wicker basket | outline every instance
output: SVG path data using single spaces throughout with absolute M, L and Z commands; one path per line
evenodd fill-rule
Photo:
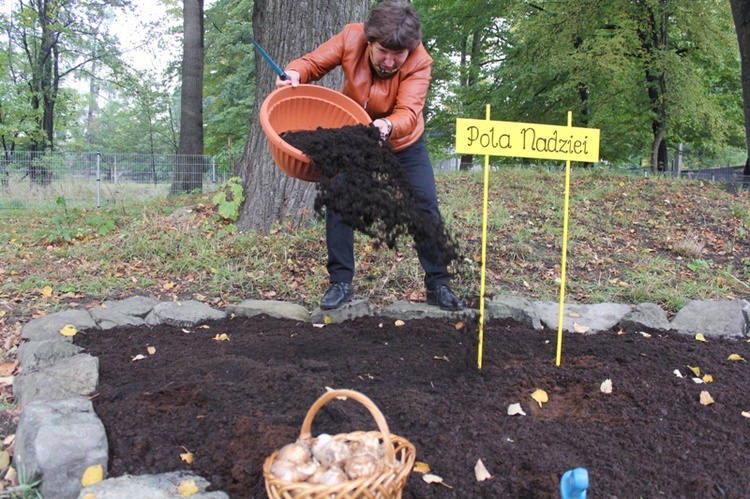
M 355 400 L 367 408 L 377 423 L 379 431 L 364 432 L 360 431 L 332 436 L 343 441 L 367 434 L 373 435 L 381 440 L 385 456 L 385 466 L 381 473 L 348 481 L 335 485 L 321 485 L 302 482 L 291 482 L 280 480 L 270 472 L 278 454 L 278 450 L 265 460 L 263 470 L 268 497 L 272 499 L 335 499 L 346 498 L 373 499 L 400 498 L 414 464 L 416 456 L 416 448 L 408 440 L 390 433 L 383 414 L 368 397 L 358 392 L 350 390 L 332 390 L 321 396 L 310 408 L 303 422 L 299 440 L 312 440 L 311 425 L 318 410 L 329 401 L 342 396 Z

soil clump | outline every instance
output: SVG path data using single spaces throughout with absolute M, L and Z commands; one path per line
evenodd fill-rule
M 370 317 L 319 328 L 309 323 L 260 316 L 251 318 L 230 318 L 187 329 L 166 325 L 87 332 L 76 336 L 74 341 L 100 360 L 100 383 L 92 403 L 106 429 L 110 447 L 110 476 L 192 470 L 234 498 L 265 498 L 262 461 L 279 447 L 296 439 L 307 410 L 327 387 L 355 389 L 370 397 L 384 414 L 392 432 L 414 443 L 418 458 L 448 485 L 426 484 L 417 472 L 410 475 L 404 498 L 559 498 L 559 481 L 564 471 L 581 466 L 590 472 L 590 497 L 750 498 L 750 420 L 742 414 L 750 409 L 750 370 L 746 362 L 729 362 L 731 353 L 750 358 L 747 342 L 715 339 L 705 342 L 674 333 L 607 332 L 590 335 L 564 334 L 561 366 L 555 366 L 556 332 L 537 331 L 510 320 L 491 320 L 484 327 L 483 369 L 477 370 L 477 326 L 444 319 L 411 320 L 399 328 L 392 319 Z M 369 413 L 355 401 L 332 401 L 316 414 L 313 435 L 377 429 Z M 478 483 L 473 468 L 481 458 L 493 478 Z M 714 381 L 698 384 L 688 366 L 698 367 Z M 540 405 L 530 395 L 539 388 L 547 392 L 549 401 Z M 508 416 L 507 408 L 519 402 L 526 415 Z M 715 403 L 702 406 L 700 392 L 708 390 Z M 599 390 L 605 379 L 612 379 L 612 394 Z M 191 465 L 180 458 L 187 448 L 196 458 Z M 224 333 L 229 341 L 215 340 Z
M 461 259 L 458 241 L 446 228 L 441 220 L 435 220 L 425 211 L 421 209 L 406 173 L 393 153 L 389 143 L 380 140 L 379 130 L 374 126 L 357 125 L 331 129 L 322 128 L 284 133 L 282 137 L 286 141 L 306 154 L 321 174 L 315 204 L 316 211 L 321 214 L 324 208 L 332 209 L 341 214 L 344 221 L 353 228 L 392 248 L 396 248 L 399 238 L 404 235 L 412 235 L 415 243 L 432 252 L 431 256 L 436 262 L 448 265 Z

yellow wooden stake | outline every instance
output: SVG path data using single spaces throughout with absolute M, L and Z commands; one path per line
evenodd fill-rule
M 478 364 L 478 370 L 482 368 L 483 345 L 484 325 L 485 297 L 486 250 L 487 244 L 488 208 L 489 186 L 489 160 L 490 156 L 485 154 L 484 173 L 484 186 L 483 209 L 482 234 L 481 264 L 479 318 Z M 486 120 L 490 121 L 491 110 L 490 105 L 486 105 Z
M 565 298 L 566 278 L 567 251 L 568 231 L 570 180 L 571 161 L 567 159 L 566 164 L 565 184 L 564 207 L 563 232 L 562 248 L 561 271 L 560 296 L 559 301 L 558 328 L 557 348 L 556 357 L 556 367 L 561 364 L 563 329 L 564 305 Z M 572 127 L 572 112 L 568 111 L 568 127 Z

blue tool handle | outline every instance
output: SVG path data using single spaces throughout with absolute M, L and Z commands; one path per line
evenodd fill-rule
M 277 74 L 281 80 L 288 80 L 289 76 L 280 68 L 254 39 L 251 39 L 253 44 L 262 56 L 271 67 Z
M 588 471 L 584 468 L 575 468 L 577 469 L 570 470 L 563 474 L 561 481 L 561 499 L 586 499 L 587 492 L 589 481 Z

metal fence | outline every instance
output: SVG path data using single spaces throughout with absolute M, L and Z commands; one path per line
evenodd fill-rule
M 35 153 L 29 152 L 15 152 L 0 157 L 0 209 L 44 208 L 54 206 L 63 198 L 67 207 L 97 207 L 110 204 L 138 202 L 145 202 L 168 195 L 175 179 L 176 165 L 189 164 L 188 172 L 180 175 L 181 186 L 190 185 L 190 190 L 213 191 L 229 178 L 229 173 L 218 166 L 211 156 L 127 154 L 106 154 L 87 152 L 72 153 L 60 152 Z

